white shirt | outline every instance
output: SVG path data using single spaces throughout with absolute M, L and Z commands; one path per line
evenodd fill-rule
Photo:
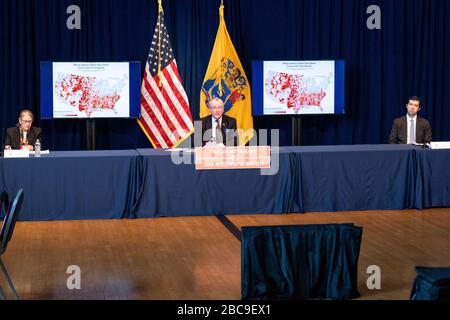
M 408 144 L 415 143 L 416 141 L 416 136 L 415 138 L 416 132 L 416 127 L 417 119 L 417 115 L 413 116 L 415 117 L 410 117 L 407 113 L 406 117 L 407 119 L 407 142 Z M 413 120 L 413 124 L 414 130 L 413 129 L 414 135 L 413 137 L 410 137 L 410 132 L 411 120 Z

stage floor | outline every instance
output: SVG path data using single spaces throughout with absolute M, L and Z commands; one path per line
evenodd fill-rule
M 12 239 L 3 259 L 22 299 L 235 299 L 240 299 L 240 241 L 214 216 L 141 219 L 92 220 L 35 222 L 18 222 Z M 408 299 L 415 275 L 414 266 L 450 266 L 450 208 L 439 209 L 392 211 L 371 211 L 274 215 L 233 215 L 227 217 L 236 227 L 262 225 L 333 223 L 352 222 L 364 228 L 359 262 L 358 287 L 362 299 Z M 369 275 L 365 272 L 370 265 L 378 265 L 381 269 L 381 290 L 369 290 L 365 284 Z M 78 265 L 81 269 L 81 290 L 68 290 L 66 284 L 69 275 L 65 272 L 69 265 Z M 6 288 L 5 279 L 0 279 L 1 287 Z

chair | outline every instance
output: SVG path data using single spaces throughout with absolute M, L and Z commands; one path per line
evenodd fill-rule
M 0 217 L 4 217 L 5 216 L 8 209 L 9 204 L 9 200 L 8 195 L 6 191 L 4 191 L 1 193 L 0 200 Z M 3 222 L 4 224 L 4 221 Z M 3 227 L 3 224 L 2 225 Z
M 4 228 L 8 210 L 9 202 L 9 200 L 7 192 L 3 191 L 1 194 L 0 199 L 0 218 L 3 217 L 2 226 L 0 232 L 0 240 L 1 242 L 3 232 L 3 228 Z M 0 299 L 5 299 L 5 296 L 1 287 L 0 288 Z
M 415 280 L 413 286 L 410 297 L 411 300 L 450 300 L 450 267 L 444 267 L 440 268 L 436 267 L 415 267 L 416 275 L 417 275 Z
M 0 235 L 0 266 L 5 277 L 16 299 L 19 299 L 15 288 L 4 264 L 1 257 L 5 253 L 13 233 L 16 221 L 22 205 L 24 196 L 23 189 L 20 189 L 17 193 L 12 203 L 6 211 L 4 221 Z M 0 297 L 5 299 L 6 297 L 0 287 Z M 2 194 L 2 203 L 4 198 Z

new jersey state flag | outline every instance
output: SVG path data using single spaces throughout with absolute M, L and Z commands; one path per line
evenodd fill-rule
M 239 145 L 245 145 L 253 136 L 253 119 L 251 111 L 251 98 L 250 85 L 227 30 L 224 18 L 224 7 L 221 3 L 219 10 L 220 22 L 213 49 L 200 93 L 200 117 L 202 118 L 211 114 L 209 107 L 209 101 L 216 97 L 221 98 L 224 102 L 224 113 L 236 119 L 237 124 L 237 128 L 243 130 L 239 132 Z

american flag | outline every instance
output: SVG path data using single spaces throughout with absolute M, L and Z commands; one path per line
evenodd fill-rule
M 158 20 L 152 40 L 143 78 L 141 89 L 141 115 L 138 122 L 145 133 L 155 148 L 171 148 L 176 146 L 191 134 L 194 130 L 194 128 L 187 95 L 182 85 L 166 27 L 164 21 L 163 11 L 160 6 Z

